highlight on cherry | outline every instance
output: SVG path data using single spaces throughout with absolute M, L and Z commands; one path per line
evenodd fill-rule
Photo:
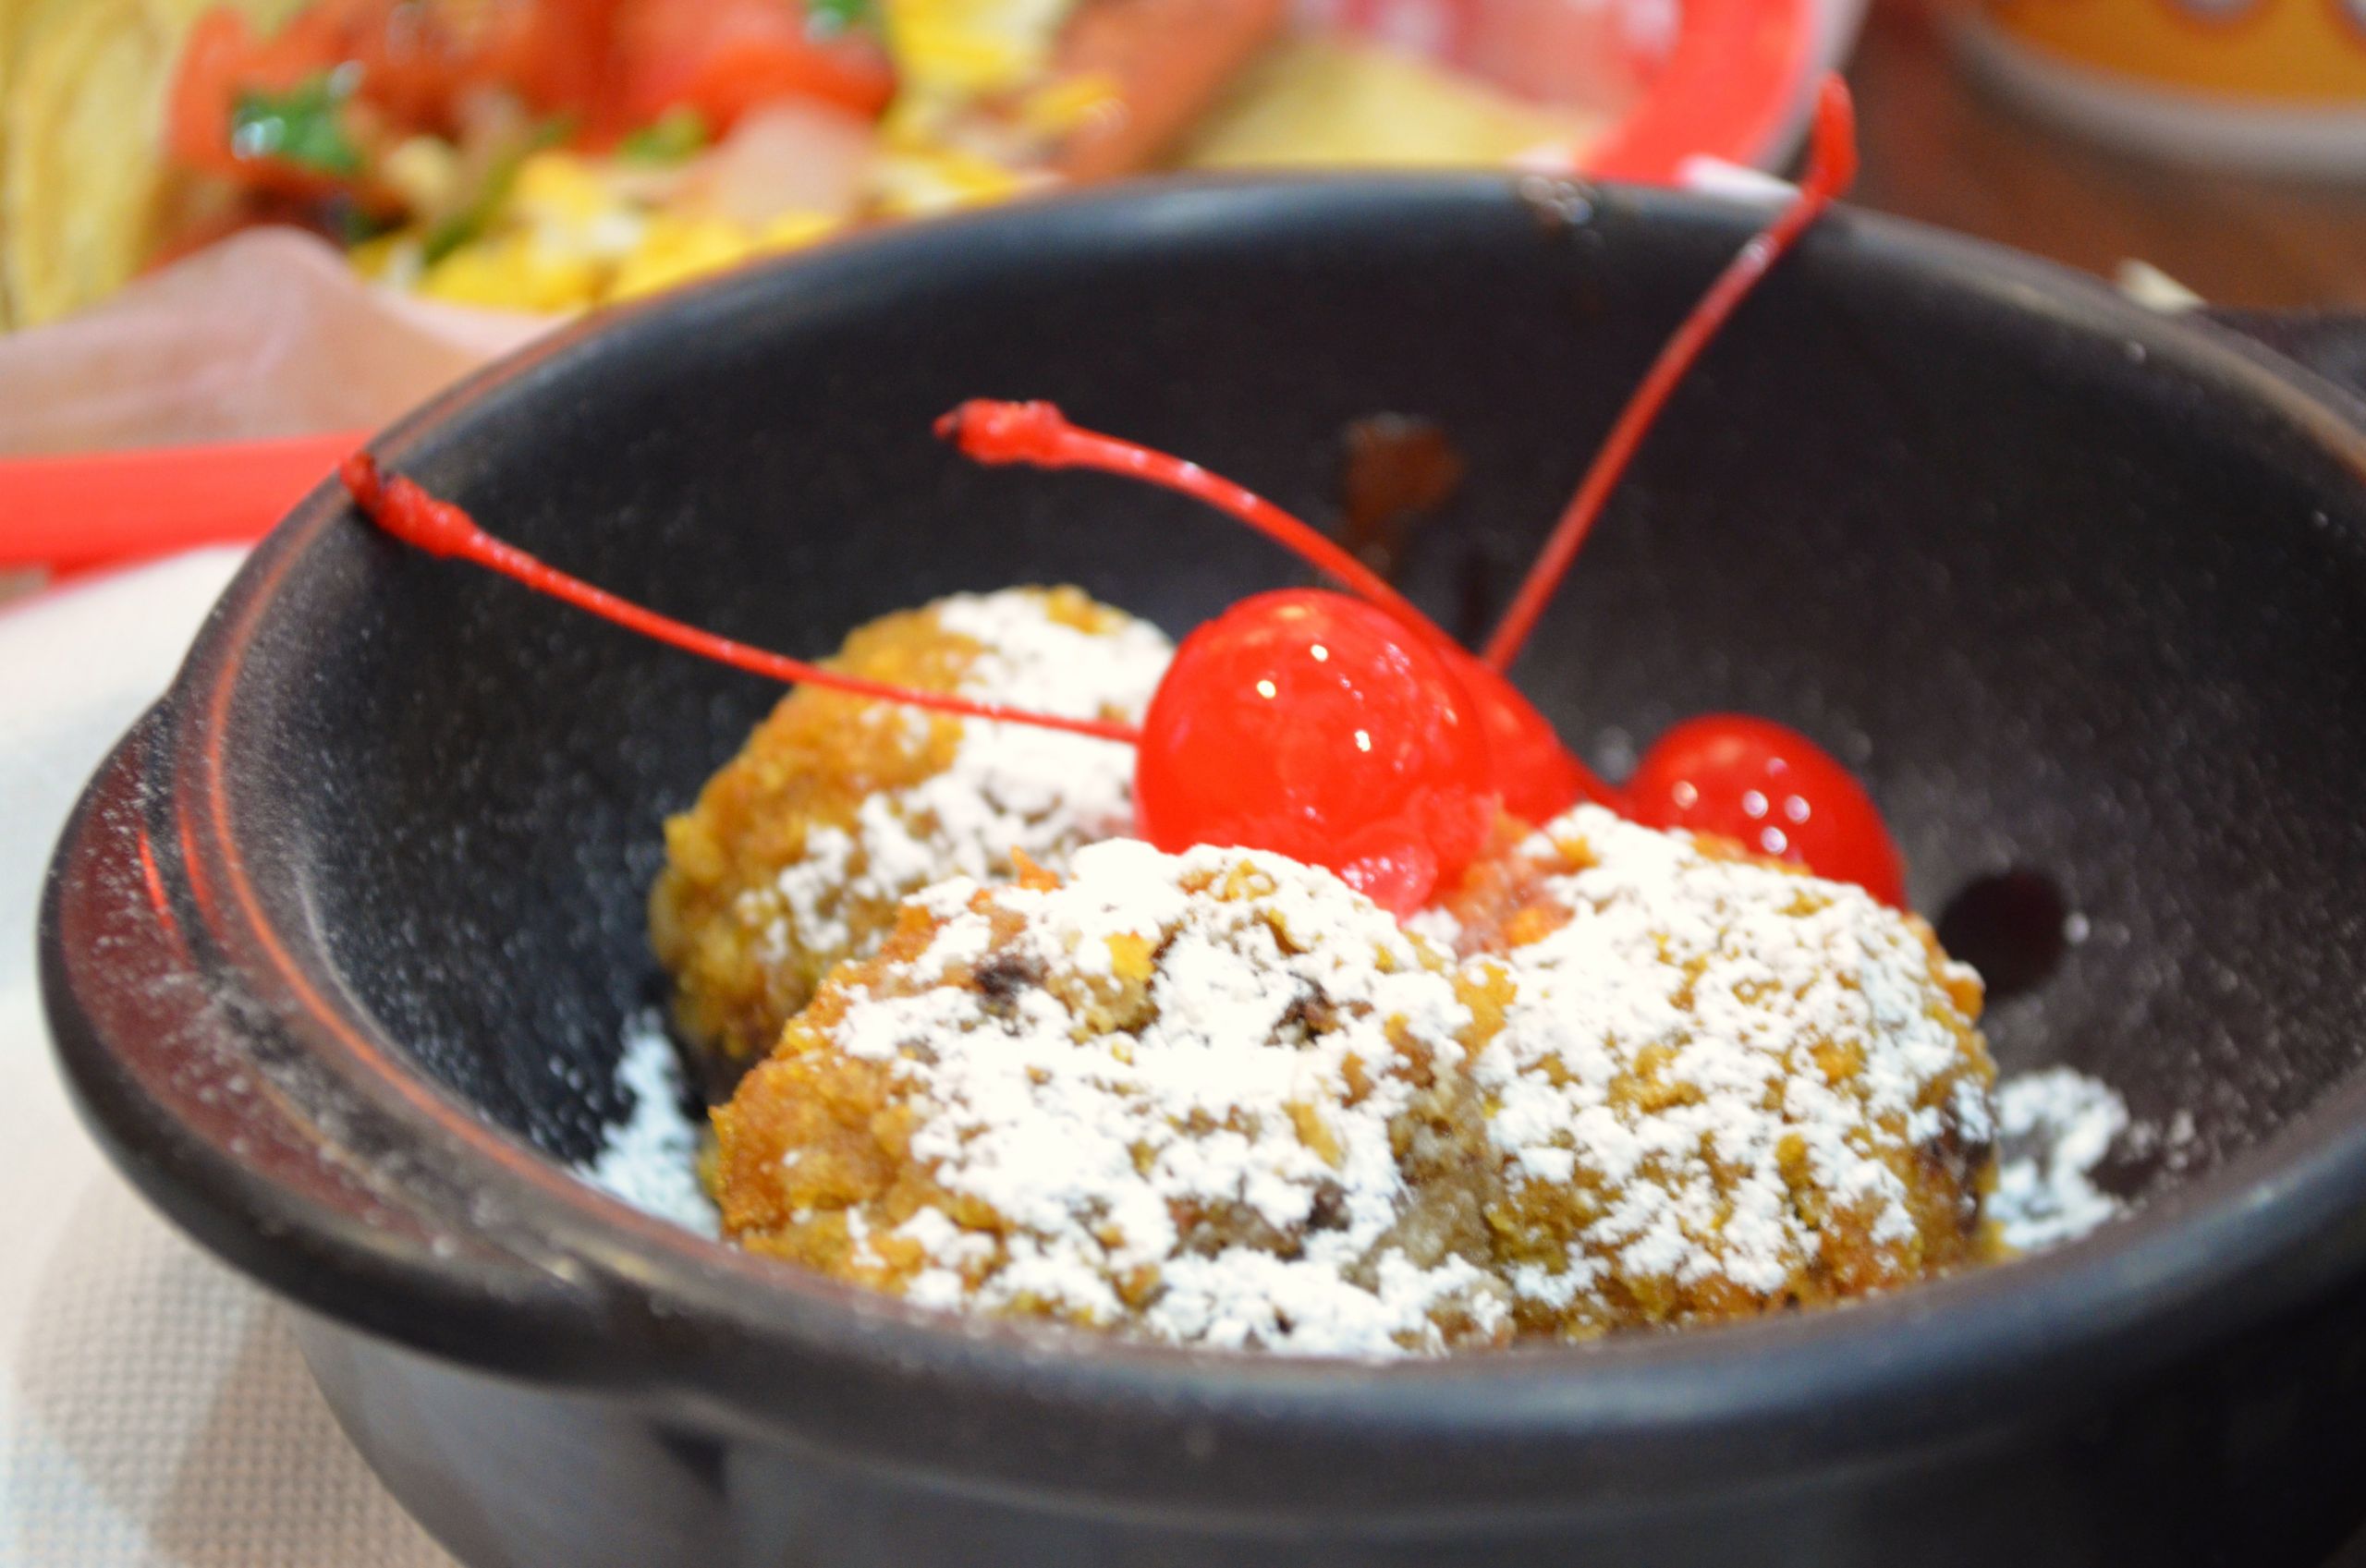
M 1320 590 L 1286 590 L 1252 596 L 1195 630 L 1181 644 L 1146 713 L 1136 765 L 1136 807 L 1142 835 L 1163 850 L 1179 851 L 1200 844 L 1253 846 L 1329 868 L 1376 902 L 1403 914 L 1422 906 L 1445 874 L 1459 871 L 1487 845 L 1501 805 L 1488 736 L 1468 690 L 1434 648 L 1364 602 Z
M 1327 869 L 1400 916 L 1423 906 L 1483 851 L 1504 815 L 1535 825 L 1587 799 L 1653 826 L 1711 833 L 1902 905 L 1903 863 L 1878 810 L 1852 774 L 1804 735 L 1763 719 L 1714 714 L 1680 724 L 1648 750 L 1624 791 L 1594 775 L 1511 681 L 1507 673 L 1676 388 L 1752 288 L 1848 185 L 1855 170 L 1853 112 L 1836 77 L 1818 96 L 1808 169 L 1798 195 L 1744 246 L 1672 335 L 1619 416 L 1482 654 L 1467 650 L 1328 536 L 1260 496 L 1187 460 L 1071 424 L 1051 404 L 970 401 L 937 421 L 937 433 L 980 463 L 1096 468 L 1192 496 L 1274 541 L 1346 590 L 1279 590 L 1245 599 L 1184 638 L 1140 726 L 1056 716 L 854 677 L 707 633 L 627 602 L 491 537 L 462 511 L 357 454 L 340 472 L 360 511 L 386 532 L 432 554 L 460 557 L 667 644 L 759 675 L 992 722 L 1026 723 L 1134 746 L 1138 831 L 1165 850 L 1207 843 L 1265 849 Z

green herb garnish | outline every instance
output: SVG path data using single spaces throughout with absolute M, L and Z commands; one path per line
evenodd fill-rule
M 247 89 L 237 95 L 232 113 L 231 147 L 240 158 L 273 159 L 335 176 L 354 176 L 362 171 L 362 156 L 345 128 L 340 114 L 358 83 L 358 71 L 350 66 L 319 73 L 283 93 Z
M 344 248 L 349 249 L 390 233 L 397 225 L 385 214 L 372 212 L 348 197 L 339 194 L 323 205 L 318 219 L 321 227 Z
M 683 105 L 666 111 L 660 118 L 624 136 L 617 145 L 617 156 L 628 162 L 649 164 L 675 164 L 684 161 L 708 146 L 712 135 L 704 116 L 693 107 Z
M 872 0 L 808 0 L 807 12 L 808 28 L 817 37 L 828 37 L 858 29 L 876 30 Z
M 562 115 L 542 122 L 518 144 L 491 160 L 475 192 L 458 211 L 433 226 L 422 244 L 422 261 L 432 265 L 485 232 L 509 195 L 523 162 L 534 153 L 565 143 L 574 133 L 576 122 L 572 115 Z

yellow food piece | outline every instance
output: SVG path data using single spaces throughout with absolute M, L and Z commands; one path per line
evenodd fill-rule
M 640 245 L 619 263 L 601 297 L 605 303 L 639 298 L 724 271 L 760 255 L 784 253 L 815 243 L 836 230 L 840 221 L 824 213 L 786 213 L 753 230 L 720 218 L 681 216 L 661 213 L 651 216 Z
M 600 298 L 603 271 L 592 258 L 544 243 L 531 232 L 513 232 L 466 244 L 426 269 L 418 285 L 419 293 L 445 302 L 488 309 L 557 313 L 581 309 Z
M 944 103 L 1018 87 L 1043 75 L 1075 0 L 885 0 L 882 8 L 889 48 L 897 67 L 899 95 L 925 102 Z
M 37 324 L 92 303 L 131 279 L 155 249 L 167 176 L 162 153 L 164 110 L 187 30 L 212 0 L 0 0 L 0 328 Z M 265 30 L 276 27 L 301 0 L 234 0 L 235 6 Z
M 1599 124 L 1582 113 L 1544 109 L 1396 50 L 1335 35 L 1304 35 L 1277 46 L 1254 63 L 1195 132 L 1177 162 L 1188 167 L 1318 166 L 1463 166 L 1499 164 L 1542 145 L 1581 145 L 1598 133 Z
M 922 216 L 1005 200 L 1035 182 L 1015 172 L 1007 129 L 982 131 L 973 111 L 987 103 L 1013 104 L 1016 129 L 1046 140 L 1064 134 L 1112 100 L 1112 85 L 1095 77 L 1043 86 L 1076 0 L 882 0 L 884 34 L 898 74 L 896 93 L 879 127 L 881 149 L 867 180 L 872 206 L 884 217 Z
M 460 174 L 460 159 L 451 143 L 433 137 L 415 136 L 403 140 L 385 156 L 379 168 L 380 176 L 398 193 L 413 211 L 433 212 L 444 210 L 453 200 Z
M 496 224 L 523 222 L 543 226 L 554 239 L 562 239 L 586 249 L 599 249 L 603 221 L 633 217 L 635 210 L 614 191 L 589 161 L 567 152 L 545 151 L 528 157 L 520 164 Z
M 724 220 L 658 213 L 650 217 L 642 242 L 619 266 L 608 289 L 608 298 L 619 300 L 641 297 L 695 278 L 727 269 L 748 259 L 755 249 L 755 237 L 746 228 Z
M 6 201 L 8 106 L 12 100 L 14 66 L 23 52 L 23 43 L 31 14 L 37 7 L 33 0 L 0 0 L 0 333 L 8 330 L 13 323 L 7 261 Z
M 1019 123 L 1032 135 L 1054 140 L 1102 114 L 1123 112 L 1119 83 L 1106 74 L 1094 72 L 1063 78 L 1029 93 L 1019 106 Z
M 1006 200 L 1036 183 L 994 160 L 957 149 L 911 147 L 884 152 L 875 161 L 872 173 L 873 199 L 881 214 L 893 217 L 922 216 Z
M 788 213 L 770 220 L 757 235 L 756 249 L 766 253 L 779 253 L 799 249 L 827 237 L 841 226 L 841 220 L 828 213 Z
M 417 240 L 409 235 L 390 234 L 361 242 L 350 248 L 347 254 L 348 262 L 360 276 L 372 281 L 394 281 L 398 264 L 415 255 Z
M 162 184 L 159 153 L 165 91 L 183 27 L 165 6 L 137 0 L 81 0 L 38 10 L 17 37 L 24 51 L 13 67 L 0 134 L 0 281 L 15 324 L 34 324 L 62 316 L 111 292 L 132 277 L 153 247 Z
M 611 184 L 597 163 L 567 152 L 544 152 L 526 160 L 487 231 L 417 273 L 415 287 L 427 297 L 475 307 L 549 313 L 567 312 L 640 297 L 735 266 L 754 257 L 800 249 L 835 232 L 839 221 L 824 213 L 787 213 L 757 227 L 701 213 L 648 209 Z M 356 246 L 349 259 L 364 274 L 399 286 L 407 283 L 423 237 L 416 233 Z

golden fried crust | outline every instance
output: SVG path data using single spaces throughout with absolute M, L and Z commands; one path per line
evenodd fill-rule
M 1459 925 L 1460 965 L 1413 941 L 1418 966 L 1451 980 L 1460 1023 L 1444 1053 L 1392 1027 L 1379 1051 L 1344 1059 L 1332 1101 L 1283 1106 L 1302 1148 L 1335 1164 L 1333 1124 L 1384 1080 L 1393 1087 L 1386 1138 L 1404 1197 L 1377 1248 L 1420 1268 L 1468 1268 L 1477 1286 L 1433 1306 L 1421 1348 L 1592 1338 L 1610 1331 L 1706 1323 L 1848 1301 L 1994 1256 L 1981 1206 L 1995 1177 L 1988 1097 L 1995 1073 L 1978 1028 L 1979 980 L 1945 957 L 1926 923 L 1718 841 L 1678 841 L 1583 812 L 1542 836 L 1507 832 L 1445 902 Z M 992 927 L 942 972 L 919 961 L 946 930 L 947 909 L 911 902 L 874 957 L 837 967 L 713 1119 L 719 1145 L 709 1176 L 728 1234 L 749 1248 L 871 1287 L 1008 1314 L 1043 1316 L 1131 1331 L 1155 1320 L 1173 1262 L 1106 1270 L 1107 1306 L 1043 1300 L 994 1282 L 1028 1244 L 1020 1229 L 914 1150 L 928 1109 L 916 1100 L 912 1065 L 938 1060 L 924 1040 L 892 1057 L 849 1050 L 849 1009 L 871 998 L 965 991 L 985 1015 L 1006 986 L 1043 991 L 1085 1039 L 1123 1054 L 1159 1017 L 1164 944 L 1115 934 L 1105 967 L 1003 964 L 1032 949 L 1022 920 L 990 886 L 962 906 Z M 1172 1208 L 1184 1258 L 1241 1249 L 1288 1258 L 1308 1240 L 1241 1209 L 1193 1199 Z M 1271 896 L 1270 873 L 1243 864 L 1189 888 L 1216 904 Z M 1319 993 L 1280 1027 L 1311 1043 L 1339 1023 Z M 1040 893 L 1063 884 L 1020 857 L 1016 881 Z M 1629 983 L 1641 1014 L 1586 1000 Z M 949 1228 L 965 1240 L 933 1253 L 915 1238 Z M 1679 1221 L 1655 1243 L 1636 1212 Z M 1649 1151 L 1614 1170 L 1621 1141 Z M 1583 1079 L 1587 1093 L 1555 1103 L 1552 1095 Z M 1377 950 L 1380 969 L 1407 961 Z
M 872 1246 L 873 1263 L 859 1258 L 847 1222 L 850 1213 L 888 1232 L 924 1208 L 941 1209 L 969 1228 L 994 1230 L 998 1222 L 990 1210 L 938 1185 L 910 1151 L 915 1109 L 900 1090 L 892 1064 L 856 1058 L 838 1051 L 829 1039 L 852 997 L 880 982 L 927 947 L 938 926 L 925 912 L 909 906 L 873 959 L 845 966 L 821 987 L 809 1007 L 787 1025 L 770 1056 L 747 1071 L 728 1101 L 713 1112 L 716 1150 L 708 1183 L 721 1211 L 724 1232 L 747 1248 L 879 1289 L 899 1290 L 926 1261 L 917 1247 L 883 1234 Z
M 1535 1047 L 1513 1063 L 1509 1020 L 1541 979 L 1518 950 L 1587 915 L 1558 899 L 1553 877 L 1590 864 L 1590 846 L 1573 838 L 1515 867 L 1508 847 L 1457 894 L 1477 953 L 1452 970 L 1462 1053 L 1450 1067 L 1420 1040 L 1392 1032 L 1382 1059 L 1346 1061 L 1339 1106 L 1354 1106 L 1382 1074 L 1402 1089 L 1387 1135 L 1406 1197 L 1382 1245 L 1424 1269 L 1455 1259 L 1473 1269 L 1506 1308 L 1482 1321 L 1453 1303 L 1432 1315 L 1442 1343 L 1467 1346 L 1697 1324 L 1842 1302 L 1947 1271 L 1991 1255 L 1979 1210 L 1994 1165 L 1982 1111 L 1994 1072 L 1977 1030 L 1978 981 L 1947 961 L 1923 923 L 1866 907 L 1850 915 L 1889 955 L 1883 985 L 1920 1001 L 1922 1043 L 1943 1064 L 1922 1070 L 1910 1105 L 1876 1110 L 1862 1082 L 1883 1048 L 1846 1031 L 1797 1037 L 1771 1097 L 1809 1088 L 1843 1108 L 1795 1134 L 1760 1125 L 1758 1151 L 1725 1158 L 1706 1136 L 1674 1167 L 1653 1155 L 1615 1181 L 1582 1150 L 1583 1126 L 1564 1124 L 1577 1158 L 1566 1177 L 1538 1180 L 1494 1124 L 1518 1080 L 1573 1078 L 1582 1069 Z M 714 1119 L 721 1148 L 712 1178 L 727 1233 L 751 1249 L 900 1295 L 933 1263 L 904 1225 L 932 1209 L 980 1244 L 960 1264 L 963 1294 L 982 1296 L 1016 1232 L 990 1205 L 938 1183 L 933 1163 L 914 1154 L 915 1093 L 902 1063 L 854 1055 L 838 1044 L 851 1002 L 934 989 L 992 990 L 995 955 L 1023 947 L 1019 927 L 984 890 L 968 906 L 994 913 L 993 935 L 971 962 L 936 976 L 907 967 L 937 939 L 944 922 L 915 905 L 874 960 L 841 966 Z M 1050 991 L 1086 1038 L 1121 1041 L 1155 1019 L 1158 951 L 1122 938 L 1105 975 L 1031 968 L 1022 983 Z M 1677 1040 L 1624 1053 L 1598 1105 L 1632 1129 L 1701 1103 Z M 1659 1189 L 1685 1209 L 1689 1267 L 1643 1266 L 1609 1218 Z M 1175 1215 L 1193 1251 L 1242 1247 L 1288 1256 L 1299 1241 L 1243 1212 L 1183 1203 Z M 1746 1223 L 1744 1190 L 1774 1182 L 1791 1240 L 1773 1279 L 1726 1250 L 1725 1227 Z M 1157 1302 L 1163 1283 L 1155 1266 L 1108 1281 L 1123 1307 L 1115 1317 L 1022 1296 L 990 1308 L 1121 1329 Z M 1787 873 L 1750 918 L 1776 924 L 1833 912 L 1838 889 Z M 1857 1197 L 1808 1142 L 1838 1127 L 1857 1179 L 1881 1173 L 1879 1195 Z M 1287 1109 L 1303 1147 L 1335 1160 L 1325 1111 L 1295 1102 Z M 1262 897 L 1271 888 L 1245 870 L 1199 888 L 1211 900 Z M 1668 976 L 1680 1009 L 1715 978 L 1678 965 Z M 1334 1023 L 1320 1005 L 1292 1016 L 1311 1039 Z M 1537 1277 L 1586 1282 L 1562 1295 L 1534 1287 Z M 1028 886 L 1058 885 L 1031 868 Z
M 1605 1184 L 1581 1161 L 1567 1182 L 1507 1180 L 1489 1213 L 1502 1263 L 1560 1270 L 1574 1256 L 1591 1258 L 1602 1270 L 1594 1286 L 1558 1305 L 1524 1296 L 1517 1311 L 1522 1334 L 1583 1339 L 1616 1330 L 1701 1323 L 1844 1301 L 1994 1258 L 1995 1245 L 1981 1208 L 1995 1179 L 1994 1150 L 1981 1112 L 1966 1125 L 1961 1093 L 1984 1107 L 1996 1073 L 1976 1024 L 1982 1003 L 1977 977 L 1947 960 L 1927 923 L 1907 915 L 1902 926 L 1924 955 L 1921 1011 L 1953 1046 L 1954 1064 L 1920 1084 L 1914 1104 L 1938 1130 L 1919 1139 L 1909 1135 L 1907 1112 L 1872 1115 L 1849 1138 L 1853 1157 L 1878 1161 L 1896 1179 L 1911 1234 L 1882 1221 L 1879 1204 L 1839 1201 L 1813 1168 L 1806 1142 L 1794 1135 L 1777 1147 L 1787 1210 L 1816 1240 L 1777 1286 L 1754 1288 L 1720 1270 L 1685 1279 L 1628 1268 L 1599 1240 L 1601 1221 L 1630 1193 Z M 1579 918 L 1553 882 L 1597 864 L 1596 848 L 1581 836 L 1561 836 L 1546 849 L 1506 844 L 1473 866 L 1445 901 L 1466 955 L 1498 955 L 1518 973 L 1522 954 Z M 1669 1052 L 1650 1049 L 1638 1052 L 1606 1088 L 1613 1111 L 1654 1112 L 1698 1099 L 1695 1086 L 1669 1076 Z M 1823 1039 L 1804 1043 L 1792 1068 L 1846 1096 L 1866 1070 L 1861 1045 Z M 1805 919 L 1830 906 L 1828 889 L 1792 867 L 1750 857 L 1736 844 L 1702 836 L 1695 845 L 1707 857 L 1750 863 L 1799 878 L 1791 913 Z M 1732 1217 L 1731 1196 L 1748 1173 L 1705 1142 L 1698 1153 L 1727 1203 L 1718 1224 Z M 1565 1069 L 1550 1058 L 1528 1069 L 1554 1076 Z M 1642 1179 L 1653 1180 L 1659 1167 L 1647 1161 Z
M 942 970 L 918 961 L 946 930 L 945 916 L 911 904 L 876 956 L 839 966 L 713 1118 L 718 1150 L 708 1178 L 727 1235 L 750 1249 L 892 1294 L 912 1294 L 919 1276 L 933 1270 L 941 1301 L 948 1265 L 977 1309 L 1131 1331 L 1163 1293 L 1177 1260 L 1247 1252 L 1296 1259 L 1326 1224 L 1320 1202 L 1301 1222 L 1277 1223 L 1250 1200 L 1176 1195 L 1169 1203 L 1177 1252 L 1129 1263 L 1116 1253 L 1095 1266 L 1108 1287 L 1110 1307 L 987 1282 L 1036 1246 L 1032 1233 L 974 1194 L 940 1181 L 942 1158 L 915 1151 L 915 1134 L 936 1113 L 916 1071 L 945 1052 L 1000 1050 L 996 1032 L 949 1034 L 939 1047 L 909 1042 L 896 1059 L 863 1055 L 845 1046 L 851 1009 L 890 998 L 964 993 L 985 1017 L 1026 991 L 1040 992 L 1072 1030 L 1077 1053 L 1128 1064 L 1159 1021 L 1164 942 L 1125 930 L 1107 935 L 1107 965 L 1043 962 L 1040 936 L 1002 889 L 983 889 L 967 902 L 967 914 L 989 921 L 989 935 Z M 1271 1110 L 1267 1132 L 1342 1170 L 1339 1122 L 1376 1094 L 1387 1097 L 1387 1154 L 1419 1177 L 1369 1245 L 1421 1269 L 1484 1264 L 1491 1167 L 1473 1156 L 1486 1134 L 1468 1079 L 1446 1065 L 1478 1045 L 1499 1011 L 1439 953 L 1400 938 L 1412 965 L 1451 986 L 1468 1018 L 1450 1040 L 1429 1039 L 1397 1017 L 1367 1034 L 1368 1051 L 1345 1055 L 1340 1081 Z M 1299 942 L 1262 870 L 1244 862 L 1185 882 L 1207 905 L 1245 908 L 1286 952 Z M 1272 1051 L 1307 1051 L 1370 1011 L 1361 1002 L 1335 1006 L 1317 991 L 1286 1012 Z M 1446 1343 L 1501 1343 L 1508 1332 L 1508 1310 L 1445 1296 L 1429 1307 L 1430 1332 Z M 1174 1142 L 1226 1141 L 1251 1128 L 1234 1114 L 1208 1121 L 1198 1111 L 1166 1129 Z M 929 1253 L 905 1224 L 933 1209 L 967 1239 L 962 1248 Z M 1058 880 L 1028 867 L 1022 887 L 1056 890 Z M 1159 1156 L 1148 1141 L 1131 1155 L 1142 1172 Z
M 787 918 L 774 889 L 783 871 L 802 860 L 816 829 L 850 830 L 866 798 L 919 784 L 950 767 L 963 735 L 961 720 L 801 687 L 785 698 L 734 758 L 707 783 L 695 805 L 665 824 L 666 863 L 651 893 L 648 918 L 656 957 L 673 978 L 676 1028 L 699 1060 L 711 1095 L 720 1099 L 745 1066 L 765 1053 L 833 964 L 867 948 L 894 919 L 896 898 L 848 892 L 828 930 L 817 931 Z M 984 651 L 979 641 L 940 626 L 934 606 L 890 614 L 857 629 L 827 667 L 930 691 L 955 691 Z M 1128 620 L 1070 587 L 1041 593 L 1047 618 L 1097 636 Z

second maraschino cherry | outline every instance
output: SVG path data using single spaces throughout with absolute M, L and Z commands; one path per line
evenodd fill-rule
M 1626 787 L 1632 818 L 1648 826 L 1711 833 L 1735 840 L 1754 854 L 1799 864 L 1825 879 L 1859 884 L 1883 903 L 1904 907 L 1904 859 L 1873 802 L 1850 772 L 1804 735 L 1772 721 L 1744 715 L 1713 714 L 1684 722 L 1665 734 L 1647 750 Z

